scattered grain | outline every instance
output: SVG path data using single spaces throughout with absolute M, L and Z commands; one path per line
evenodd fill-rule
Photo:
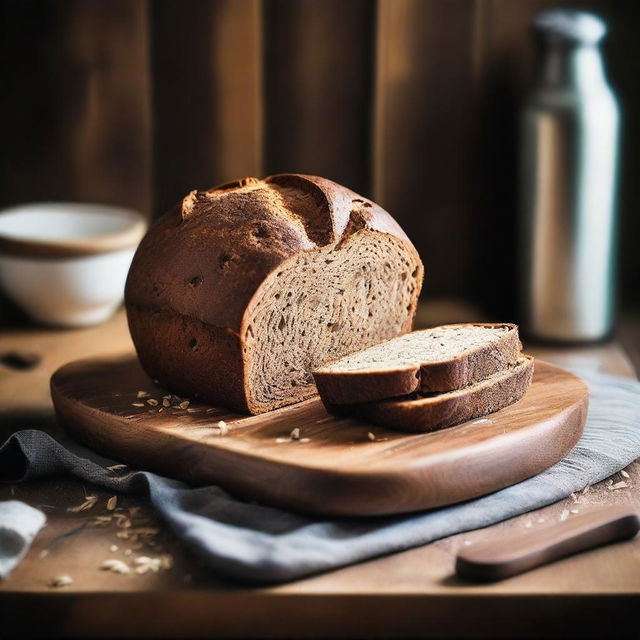
M 149 395 L 147 392 L 143 391 L 138 391 L 136 397 L 139 398 L 145 398 L 149 396 Z
M 65 574 L 61 574 L 50 579 L 48 583 L 48 586 L 56 588 L 63 587 L 67 586 L 73 583 L 73 579 L 69 575 Z
M 193 408 L 188 408 L 187 411 L 187 413 L 194 413 L 198 411 L 197 409 Z
M 578 514 L 579 512 L 579 510 L 577 509 L 572 509 L 571 508 L 570 513 L 574 514 Z
M 171 406 L 170 400 L 168 398 L 164 398 L 162 401 L 162 405 L 165 407 L 167 407 Z
M 150 398 L 147 400 L 147 404 L 148 404 L 151 406 L 156 406 L 159 404 L 157 399 Z
M 620 472 L 621 476 L 628 479 L 630 476 L 628 472 L 626 470 L 622 469 Z
M 139 403 L 135 402 L 137 403 L 132 403 L 132 406 L 135 407 L 145 407 L 145 404 L 143 403 Z
M 532 521 L 528 520 L 530 521 L 525 522 L 524 526 L 526 527 L 524 528 L 531 528 L 533 524 Z
M 225 421 L 220 420 L 217 424 L 217 427 L 219 431 L 221 436 L 223 436 L 227 435 L 229 431 L 229 427 Z
M 112 472 L 114 471 L 118 471 L 123 469 L 127 469 L 125 464 L 116 464 L 111 466 L 106 467 L 107 470 Z
M 370 441 L 375 441 L 376 439 L 376 437 L 374 433 L 368 431 L 367 436 Z
M 609 485 L 608 488 L 610 490 L 618 490 L 626 488 L 629 486 L 625 481 L 621 481 L 614 484 Z
M 109 549 L 111 553 L 112 552 L 117 552 L 119 548 L 117 545 L 113 544 L 114 545 L 111 545 Z
M 126 575 L 126 574 L 130 574 L 131 570 L 129 566 L 124 562 L 118 559 L 107 559 L 100 564 L 100 570 L 106 571 L 110 571 L 114 573 Z
M 153 558 L 146 556 L 139 556 L 133 561 L 136 566 L 135 570 L 137 574 L 143 574 L 149 571 L 158 572 L 161 567 L 161 562 L 160 558 Z
M 290 436 L 291 440 L 299 440 L 300 438 L 300 428 L 296 427 L 291 431 Z
M 74 507 L 67 508 L 68 512 L 76 513 L 85 511 L 89 510 L 94 507 L 98 500 L 98 497 L 94 495 L 88 495 L 83 503 Z
M 189 400 L 185 400 L 178 405 L 180 409 L 184 409 L 183 410 L 188 408 L 190 404 L 190 402 Z
M 570 514 L 570 511 L 566 509 L 564 510 L 563 510 L 561 514 L 560 519 L 561 522 L 567 520 Z
M 108 511 L 113 511 L 116 509 L 118 500 L 117 496 L 111 496 L 107 501 L 106 507 Z

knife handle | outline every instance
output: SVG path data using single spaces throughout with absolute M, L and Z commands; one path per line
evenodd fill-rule
M 560 523 L 535 529 L 527 533 L 481 543 L 460 551 L 456 560 L 456 572 L 459 577 L 472 581 L 485 582 L 496 581 L 525 572 L 531 569 L 567 556 L 613 542 L 633 538 L 640 529 L 640 519 L 636 511 L 627 505 L 593 509 Z

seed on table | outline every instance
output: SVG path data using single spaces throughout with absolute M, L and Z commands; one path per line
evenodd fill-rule
M 99 568 L 102 570 L 125 575 L 130 573 L 131 571 L 130 567 L 124 562 L 120 560 L 116 559 L 109 559 L 104 561 L 103 561 Z
M 55 587 L 55 588 L 67 586 L 73 583 L 73 579 L 68 574 L 64 574 L 51 578 L 48 584 L 51 587 Z

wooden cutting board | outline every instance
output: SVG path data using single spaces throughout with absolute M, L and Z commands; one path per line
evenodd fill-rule
M 329 416 L 318 398 L 258 416 L 241 415 L 196 402 L 180 408 L 172 397 L 170 407 L 162 405 L 164 391 L 146 376 L 133 355 L 115 359 L 83 360 L 64 365 L 51 379 L 52 396 L 58 419 L 74 436 L 98 452 L 136 467 L 199 484 L 217 484 L 236 495 L 283 507 L 320 514 L 360 516 L 390 514 L 421 510 L 470 499 L 521 481 L 555 464 L 574 446 L 582 432 L 587 413 L 588 390 L 578 377 L 548 363 L 536 361 L 533 384 L 521 401 L 494 414 L 434 433 L 408 434 L 391 431 L 352 419 Z M 222 436 L 216 425 L 221 419 L 229 426 L 228 434 Z M 289 438 L 294 428 L 300 429 L 300 440 Z

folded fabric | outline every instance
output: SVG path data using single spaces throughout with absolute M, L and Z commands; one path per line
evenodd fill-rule
M 104 467 L 115 464 L 71 441 L 58 442 L 42 431 L 28 430 L 15 433 L 0 448 L 0 478 L 14 483 L 65 472 L 114 491 L 147 496 L 176 534 L 185 543 L 219 575 L 247 582 L 277 582 L 290 580 L 424 544 L 446 536 L 490 525 L 554 502 L 608 477 L 640 456 L 640 382 L 588 371 L 582 373 L 591 388 L 590 409 L 584 435 L 576 446 L 563 460 L 539 475 L 495 493 L 464 503 L 417 514 L 390 517 L 341 519 L 314 518 L 239 500 L 215 486 L 192 488 L 181 482 L 139 470 L 117 478 Z M 34 525 L 26 518 L 13 516 L 8 520 L 0 515 L 0 526 L 10 526 L 26 540 Z

